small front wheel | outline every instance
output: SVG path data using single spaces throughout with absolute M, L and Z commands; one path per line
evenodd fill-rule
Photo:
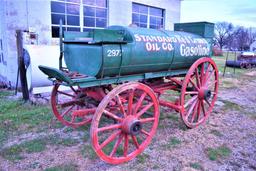
M 129 161 L 142 152 L 150 143 L 157 129 L 159 117 L 159 105 L 158 100 L 152 89 L 141 83 L 126 83 L 115 88 L 105 96 L 101 103 L 99 105 L 95 113 L 91 126 L 90 134 L 93 147 L 98 156 L 104 161 L 111 164 L 117 164 Z

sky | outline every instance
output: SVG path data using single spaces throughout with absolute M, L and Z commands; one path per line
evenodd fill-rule
M 216 22 L 223 21 L 230 22 L 237 26 L 252 27 L 256 27 L 256 0 L 185 0 L 181 1 L 181 22 L 188 22 L 201 21 Z

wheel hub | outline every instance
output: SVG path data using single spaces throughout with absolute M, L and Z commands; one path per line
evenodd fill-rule
M 211 97 L 212 92 L 211 94 L 211 90 L 203 88 L 202 87 L 199 91 L 199 92 L 198 96 L 200 100 L 204 100 L 202 99 L 207 100 Z
M 122 131 L 128 134 L 133 135 L 138 135 L 140 132 L 142 128 L 142 124 L 141 123 L 138 119 L 133 116 L 129 116 L 125 119 L 124 120 L 122 124 Z
M 211 97 L 211 91 L 209 90 L 205 90 L 204 93 L 204 99 L 207 100 Z

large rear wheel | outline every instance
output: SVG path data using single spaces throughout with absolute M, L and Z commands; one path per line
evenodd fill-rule
M 107 163 L 116 164 L 126 162 L 132 159 L 142 152 L 149 144 L 157 129 L 159 117 L 159 103 L 152 89 L 141 83 L 126 83 L 115 88 L 107 94 L 98 107 L 93 118 L 90 131 L 92 144 L 95 151 L 99 157 Z

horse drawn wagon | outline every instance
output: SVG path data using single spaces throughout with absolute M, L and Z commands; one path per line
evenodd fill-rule
M 150 143 L 156 131 L 158 125 L 161 106 L 173 109 L 179 113 L 185 125 L 191 129 L 205 122 L 212 110 L 217 97 L 218 87 L 218 70 L 213 60 L 209 57 L 211 52 L 211 37 L 204 36 L 208 34 L 203 31 L 203 37 L 199 35 L 181 31 L 170 31 L 116 26 L 112 26 L 106 29 L 95 29 L 89 32 L 64 32 L 64 40 L 62 36 L 62 30 L 60 36 L 60 44 L 61 54 L 59 60 L 59 69 L 39 65 L 40 70 L 44 73 L 53 81 L 54 85 L 51 96 L 51 104 L 53 112 L 57 119 L 65 125 L 73 127 L 77 127 L 91 123 L 90 136 L 93 148 L 99 157 L 106 162 L 113 164 L 117 164 L 131 160 L 143 151 Z M 171 90 L 179 93 L 179 97 L 173 101 L 162 98 L 161 94 Z M 62 59 L 63 55 L 67 68 L 62 67 Z M 205 27 L 208 23 L 200 23 Z

